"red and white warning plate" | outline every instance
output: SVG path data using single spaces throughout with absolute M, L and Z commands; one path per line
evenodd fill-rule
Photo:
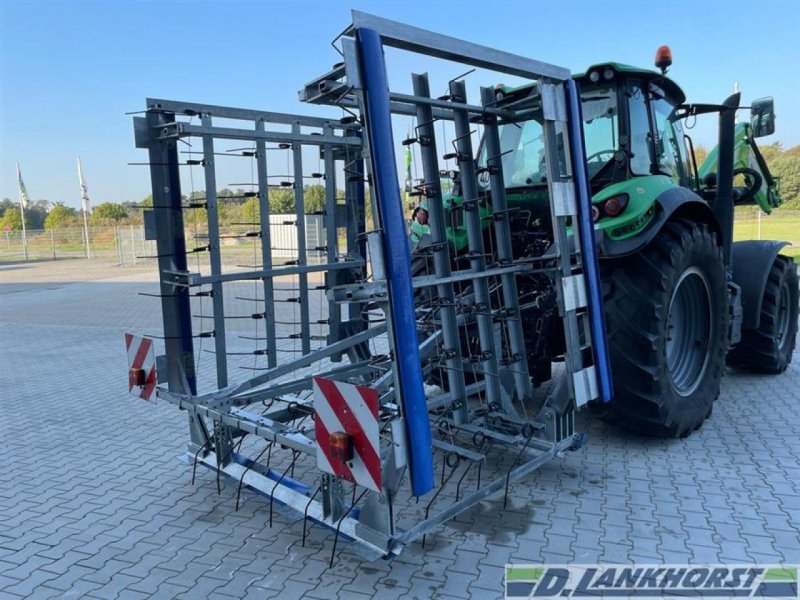
M 377 390 L 314 376 L 313 385 L 314 418 L 318 469 L 375 491 L 381 491 L 381 466 L 379 440 L 379 426 L 378 395 Z
M 146 400 L 150 400 L 156 387 L 157 380 L 156 375 L 155 356 L 152 339 L 125 332 L 125 339 L 127 351 L 129 371 L 128 387 L 131 394 Z

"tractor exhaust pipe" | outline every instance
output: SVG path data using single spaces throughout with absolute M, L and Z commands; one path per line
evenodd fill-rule
M 731 264 L 731 249 L 733 233 L 734 204 L 733 199 L 733 176 L 735 133 L 735 115 L 740 102 L 740 92 L 731 95 L 723 102 L 719 117 L 718 152 L 717 193 L 713 208 L 721 227 L 722 235 L 724 263 L 729 268 Z

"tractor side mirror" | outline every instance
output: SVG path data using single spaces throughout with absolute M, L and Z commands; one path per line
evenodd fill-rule
M 775 123 L 774 102 L 772 97 L 768 97 L 756 100 L 752 103 L 751 110 L 751 127 L 755 138 L 767 136 L 773 134 L 775 130 Z

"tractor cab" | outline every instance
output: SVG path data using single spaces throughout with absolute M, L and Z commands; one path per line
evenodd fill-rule
M 590 67 L 585 73 L 574 76 L 581 89 L 583 128 L 586 160 L 595 226 L 609 246 L 635 237 L 656 218 L 655 199 L 671 188 L 697 189 L 691 142 L 682 127 L 684 92 L 663 74 L 618 63 L 601 63 Z M 500 130 L 503 169 L 509 206 L 522 208 L 546 229 L 550 218 L 547 191 L 543 129 L 538 108 L 541 104 L 538 83 L 515 88 L 499 85 L 495 90 L 498 107 L 511 109 L 522 117 L 517 121 L 505 121 Z M 490 180 L 486 166 L 487 159 L 485 146 L 481 143 L 477 157 L 480 191 L 488 197 Z M 460 248 L 466 239 L 455 226 L 447 235 Z M 460 189 L 456 180 L 451 204 L 459 204 Z
M 617 63 L 604 63 L 590 67 L 586 72 L 575 77 L 581 88 L 583 126 L 587 164 L 592 193 L 596 194 L 609 185 L 638 177 L 657 175 L 669 176 L 678 185 L 688 187 L 693 180 L 689 149 L 677 111 L 686 98 L 676 83 L 657 73 Z M 541 123 L 535 119 L 504 126 L 500 137 L 504 155 L 504 171 L 507 175 L 506 187 L 512 192 L 547 184 L 544 169 L 544 148 Z M 534 84 L 515 88 L 497 86 L 498 106 L 517 106 L 538 100 L 538 86 Z M 479 162 L 485 162 L 485 152 L 481 152 Z

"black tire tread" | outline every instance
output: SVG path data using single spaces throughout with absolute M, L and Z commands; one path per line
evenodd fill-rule
M 742 339 L 728 355 L 729 364 L 759 373 L 780 374 L 786 370 L 791 361 L 796 342 L 798 326 L 798 278 L 796 266 L 792 258 L 778 254 L 772 266 L 767 281 L 762 302 L 759 324 L 759 328 L 742 331 Z M 782 351 L 778 346 L 776 327 L 776 321 L 780 291 L 783 284 L 787 278 L 790 291 L 789 339 L 788 344 Z
M 608 406 L 608 418 L 645 434 L 663 437 L 682 437 L 700 427 L 711 411 L 711 407 L 719 394 L 719 385 L 724 369 L 725 351 L 727 347 L 727 305 L 714 308 L 720 312 L 708 370 L 708 391 L 690 411 L 678 412 L 663 390 L 670 386 L 663 356 L 665 317 L 671 294 L 670 283 L 674 278 L 680 257 L 691 251 L 713 253 L 720 270 L 717 280 L 724 287 L 723 257 L 714 233 L 704 224 L 683 220 L 677 220 L 667 224 L 651 244 L 640 253 L 621 262 L 606 276 L 610 278 L 610 294 L 605 300 L 607 330 L 614 376 L 615 396 Z

